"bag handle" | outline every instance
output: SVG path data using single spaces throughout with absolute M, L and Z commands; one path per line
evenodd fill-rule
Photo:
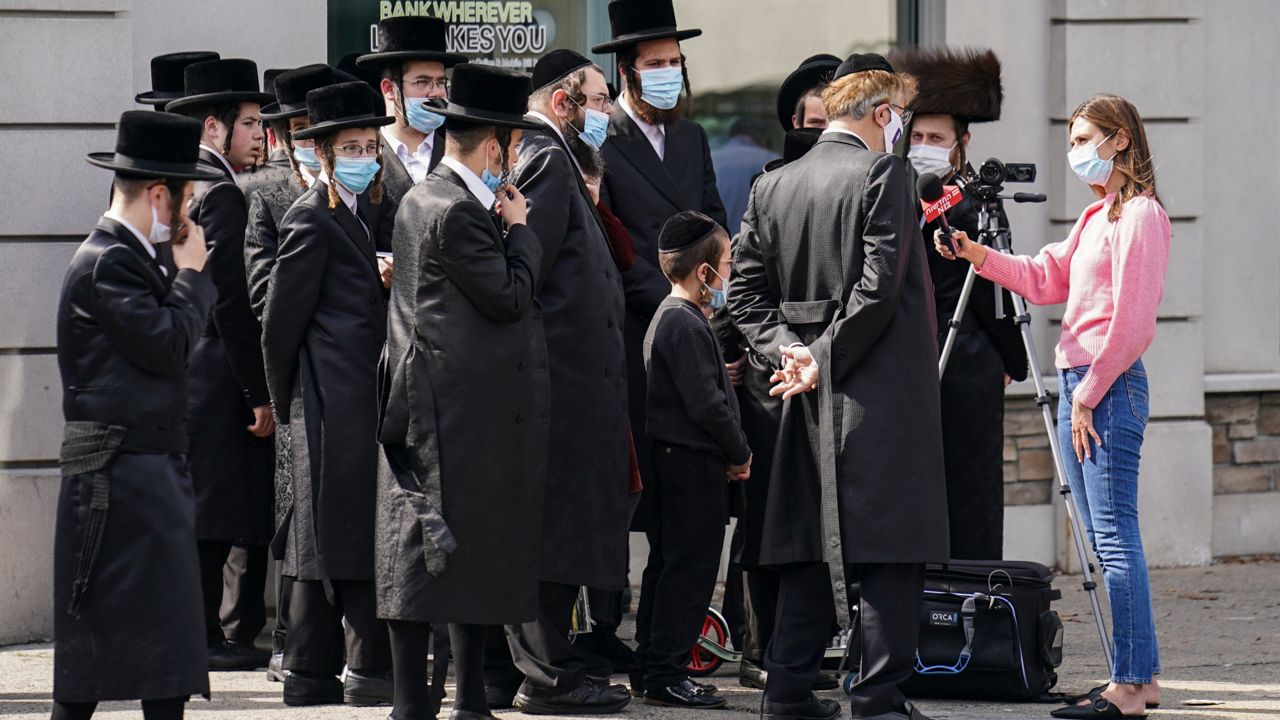
M 918 651 L 916 655 L 915 672 L 922 675 L 950 675 L 962 673 L 967 667 L 972 655 L 972 649 L 975 633 L 974 628 L 977 604 L 980 601 L 991 602 L 991 597 L 981 593 L 976 593 L 963 600 L 961 611 L 962 625 L 966 641 L 956 662 L 949 666 L 943 665 L 925 666 L 919 656 Z

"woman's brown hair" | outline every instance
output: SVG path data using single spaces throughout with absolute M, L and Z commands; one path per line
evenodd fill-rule
M 330 180 L 327 184 L 329 209 L 336 209 L 340 202 L 340 197 L 335 186 L 337 181 L 334 172 L 335 160 L 334 143 L 337 133 L 332 133 L 315 139 L 315 149 L 323 171 Z M 375 205 L 380 204 L 383 198 L 383 177 L 384 167 L 379 157 L 380 167 L 367 191 L 370 201 Z
M 1108 213 L 1108 219 L 1114 221 L 1120 218 L 1123 206 L 1127 201 L 1148 192 L 1155 201 L 1162 204 L 1156 188 L 1155 172 L 1144 125 L 1136 107 L 1120 96 L 1105 93 L 1096 95 L 1082 102 L 1073 112 L 1068 122 L 1068 133 L 1078 118 L 1083 118 L 1097 127 L 1105 137 L 1122 131 L 1128 136 L 1129 146 L 1114 155 L 1114 168 L 1125 176 L 1125 181 Z M 1105 192 L 1094 186 L 1094 192 L 1100 198 L 1105 197 Z

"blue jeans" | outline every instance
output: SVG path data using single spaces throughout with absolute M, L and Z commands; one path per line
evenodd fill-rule
M 1058 431 L 1064 457 L 1067 479 L 1089 539 L 1101 566 L 1111 607 L 1113 647 L 1112 681 L 1116 683 L 1148 684 L 1161 669 L 1151 601 L 1148 573 L 1138 522 L 1138 476 L 1142 442 L 1149 415 L 1149 389 L 1141 359 L 1117 379 L 1093 412 L 1093 423 L 1103 445 L 1092 447 L 1092 459 L 1078 462 L 1071 440 L 1071 413 L 1073 393 L 1089 368 L 1083 367 L 1060 370 L 1061 394 L 1058 409 Z

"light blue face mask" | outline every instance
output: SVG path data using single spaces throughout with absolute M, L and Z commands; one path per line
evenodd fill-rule
M 503 183 L 502 175 L 493 175 L 487 167 L 482 170 L 481 180 L 491 192 L 496 193 Z
M 352 192 L 356 194 L 364 193 L 381 167 L 375 157 L 350 158 L 338 156 L 336 159 L 334 171 L 335 179 Z
M 680 66 L 645 70 L 638 70 L 641 82 L 641 98 L 654 107 L 663 110 L 668 110 L 675 107 L 679 99 L 680 94 L 683 89 L 683 71 Z
M 704 288 L 708 291 L 709 297 L 708 306 L 715 311 L 724 308 L 727 304 L 728 281 L 722 277 L 712 268 L 708 267 L 715 276 L 721 280 L 722 288 L 718 289 L 712 287 L 708 284 L 704 282 Z
M 1068 160 L 1073 170 L 1082 181 L 1089 185 L 1105 186 L 1114 169 L 1114 153 L 1111 159 L 1103 160 L 1098 156 L 1098 148 L 1116 134 L 1112 133 L 1097 144 L 1078 147 L 1068 153 Z
M 294 158 L 303 166 L 314 173 L 321 171 L 321 165 L 313 147 L 294 146 Z
M 405 98 L 406 120 L 409 126 L 422 133 L 429 135 L 435 132 L 444 122 L 444 116 L 426 109 L 426 102 L 429 98 Z
M 572 101 L 585 111 L 583 127 L 579 129 L 578 136 L 588 145 L 596 150 L 600 150 L 606 138 L 609 119 L 609 114 L 589 108 Z

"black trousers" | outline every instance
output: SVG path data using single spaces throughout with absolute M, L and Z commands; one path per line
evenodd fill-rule
M 289 605 L 291 601 L 292 590 L 294 579 L 280 573 L 277 585 L 276 620 L 272 635 L 272 654 L 283 654 L 288 627 Z M 277 561 L 278 570 L 283 567 L 283 562 Z
M 522 691 L 535 697 L 554 697 L 571 691 L 583 683 L 587 676 L 608 677 L 613 669 L 599 657 L 582 653 L 575 648 L 569 637 L 573 607 L 579 592 L 579 586 L 568 585 L 543 581 L 539 583 L 538 617 L 534 622 L 505 626 L 511 655 L 518 670 L 525 675 Z
M 233 540 L 197 540 L 197 544 L 206 635 L 206 644 L 210 646 L 221 644 L 225 639 L 221 623 L 220 613 L 224 594 L 223 571 L 231 552 Z
M 753 567 L 745 569 L 746 601 L 747 620 L 744 633 L 742 649 L 744 660 L 762 666 L 765 651 L 773 635 L 777 606 L 777 597 L 779 584 L 778 575 L 773 569 L 766 567 Z
M 293 579 L 290 595 L 289 625 L 284 648 L 284 669 L 322 675 L 338 675 L 345 661 L 350 669 L 358 671 L 380 671 L 391 667 L 392 659 L 386 623 L 376 617 L 376 601 L 374 583 L 370 581 L 332 580 L 333 598 L 331 602 L 321 581 Z
M 622 590 L 605 590 L 594 588 L 588 588 L 588 594 L 593 624 L 593 633 L 600 633 L 604 635 L 615 635 L 622 621 Z
M 897 686 L 908 679 L 914 669 L 923 599 L 924 564 L 855 564 L 846 566 L 846 581 L 860 584 L 859 603 L 859 626 L 851 641 L 855 643 L 851 653 L 861 669 L 860 681 L 853 687 L 850 697 L 853 718 L 867 717 L 900 709 L 907 699 Z
M 223 635 L 227 640 L 251 646 L 266 625 L 265 591 L 268 572 L 268 547 L 264 545 L 250 545 L 237 542 L 232 545 L 222 571 L 223 594 L 219 613 Z
M 648 564 L 644 572 L 636 621 L 637 669 L 633 675 L 647 691 L 675 685 L 686 678 L 690 652 L 700 633 L 714 591 L 724 539 L 727 516 L 725 462 L 719 455 L 655 442 L 652 455 L 653 483 L 648 489 L 654 500 L 654 516 L 646 533 L 650 544 Z
M 772 633 L 764 652 L 764 666 L 768 673 L 764 697 L 771 702 L 799 702 L 808 698 L 821 667 L 823 657 L 831 636 L 831 627 L 835 617 L 835 609 L 829 571 L 825 563 L 814 562 L 772 566 L 768 570 L 776 577 L 777 589 Z
M 501 626 L 488 626 L 486 630 L 484 659 L 483 668 L 485 685 L 500 688 L 508 692 L 515 691 L 525 681 L 525 676 L 515 665 L 505 629 Z

